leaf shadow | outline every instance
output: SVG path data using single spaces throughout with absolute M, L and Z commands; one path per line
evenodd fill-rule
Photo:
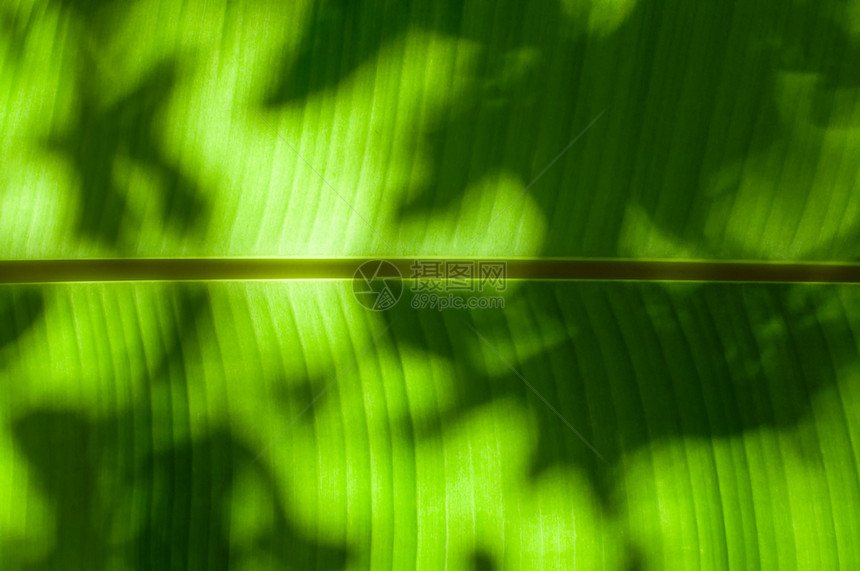
M 252 452 L 225 427 L 216 427 L 187 442 L 176 440 L 162 448 L 147 442 L 140 417 L 146 418 L 151 434 L 159 424 L 171 426 L 175 421 L 168 410 L 130 410 L 104 419 L 92 420 L 75 411 L 59 409 L 32 410 L 13 424 L 12 432 L 37 481 L 55 513 L 54 548 L 37 562 L 24 562 L 23 569 L 93 568 L 170 569 L 225 569 L 243 565 L 266 566 L 279 569 L 340 569 L 348 562 L 348 552 L 341 547 L 318 542 L 297 529 L 285 516 L 286 505 L 273 475 L 265 466 L 254 461 Z M 236 494 L 240 491 L 267 506 L 256 515 L 269 521 L 263 529 L 237 530 L 232 512 L 238 508 Z
M 617 497 L 622 468 L 633 456 L 651 452 L 658 444 L 736 437 L 768 427 L 783 432 L 797 454 L 816 464 L 823 461 L 818 440 L 797 427 L 810 416 L 816 394 L 836 384 L 840 374 L 860 360 L 845 317 L 816 319 L 833 299 L 834 291 L 775 285 L 732 286 L 709 284 L 670 289 L 657 284 L 533 283 L 523 288 L 504 311 L 416 311 L 402 304 L 385 315 L 397 342 L 423 350 L 456 366 L 451 385 L 456 394 L 450 407 L 429 415 L 399 419 L 420 439 L 435 440 L 489 404 L 510 397 L 527 405 L 537 424 L 530 475 L 535 481 L 548 470 L 560 466 L 584 471 L 609 515 L 622 509 Z M 520 356 L 523 340 L 542 340 L 553 326 L 566 332 L 551 345 Z M 510 311 L 529 311 L 529 320 L 510 321 Z M 470 328 L 472 325 L 487 341 L 482 341 Z M 564 420 L 559 419 L 549 407 L 554 407 Z M 605 462 L 588 447 L 596 449 Z
M 160 114 L 177 81 L 177 61 L 165 59 L 147 73 L 131 92 L 110 103 L 103 103 L 84 68 L 91 69 L 92 62 L 82 65 L 80 99 L 76 115 L 71 126 L 46 140 L 47 147 L 67 158 L 77 175 L 79 196 L 76 231 L 85 238 L 123 250 L 133 249 L 135 234 L 143 223 L 142 216 L 129 205 L 126 186 L 118 175 L 118 169 L 128 160 L 148 178 L 155 181 L 158 192 L 155 199 L 160 206 L 156 216 L 165 232 L 182 238 L 205 227 L 208 209 L 201 190 L 164 151 L 158 126 Z
M 45 303 L 43 294 L 37 287 L 29 286 L 8 286 L 0 286 L 0 373 L 4 372 L 9 364 L 21 357 L 21 343 L 28 333 L 44 321 Z
M 352 550 L 348 546 L 314 537 L 290 520 L 290 507 L 279 478 L 265 462 L 258 461 L 257 452 L 222 419 L 207 420 L 201 427 L 200 418 L 192 418 L 191 397 L 201 381 L 190 373 L 205 355 L 206 333 L 216 325 L 209 285 L 192 283 L 167 286 L 158 293 L 166 312 L 159 316 L 160 353 L 152 365 L 141 365 L 129 380 L 146 388 L 129 406 L 113 407 L 103 414 L 64 407 L 33 407 L 14 419 L 9 427 L 17 448 L 27 462 L 48 509 L 53 511 L 52 548 L 35 559 L 23 545 L 11 541 L 2 546 L 5 559 L 23 569 L 67 569 L 71 568 L 192 569 L 259 568 L 286 569 L 341 569 L 350 563 Z M 241 517 L 253 508 L 253 523 Z
M 306 102 L 347 82 L 363 65 L 372 68 L 382 52 L 404 35 L 420 31 L 470 41 L 481 48 L 472 70 L 474 90 L 434 113 L 419 138 L 431 165 L 426 184 L 403 193 L 410 198 L 398 206 L 400 219 L 425 218 L 461 210 L 468 187 L 505 171 L 527 186 L 576 134 L 559 126 L 584 126 L 604 108 L 611 140 L 597 127 L 586 136 L 598 140 L 594 145 L 579 144 L 529 192 L 550 223 L 540 256 L 617 256 L 625 211 L 631 204 L 641 209 L 656 228 L 680 244 L 702 245 L 712 203 L 705 182 L 740 160 L 788 145 L 794 135 L 774 100 L 784 74 L 806 74 L 816 80 L 813 117 L 823 126 L 837 125 L 841 116 L 830 111 L 840 91 L 856 87 L 860 46 L 839 20 L 845 3 L 790 2 L 727 3 L 716 0 L 695 3 L 642 1 L 617 28 L 600 37 L 584 34 L 589 14 L 554 33 L 525 24 L 529 16 L 510 3 L 484 7 L 415 2 L 394 8 L 390 18 L 358 4 L 317 3 L 309 29 L 262 106 L 264 110 Z M 733 291 L 709 285 L 688 296 L 678 296 L 659 285 L 643 287 L 664 316 L 666 331 L 658 330 L 644 307 L 630 306 L 619 286 L 584 287 L 566 298 L 550 297 L 551 303 L 528 293 L 520 301 L 533 309 L 533 323 L 556 322 L 566 313 L 588 322 L 588 307 L 626 304 L 626 320 L 647 331 L 658 356 L 665 335 L 684 348 L 687 341 L 677 333 L 684 326 L 723 348 L 724 362 L 687 345 L 683 352 L 690 367 L 703 358 L 718 372 L 705 387 L 665 375 L 642 380 L 639 366 L 672 371 L 672 361 L 666 354 L 635 366 L 630 355 L 610 361 L 587 335 L 543 350 L 515 365 L 543 393 L 553 394 L 562 415 L 582 419 L 586 425 L 619 424 L 619 431 L 610 439 L 593 428 L 583 431 L 615 466 L 626 456 L 669 438 L 734 436 L 765 427 L 792 428 L 809 412 L 811 396 L 836 382 L 836 368 L 857 359 L 856 348 L 846 347 L 828 363 L 820 355 L 828 350 L 815 323 L 793 328 L 788 325 L 818 307 L 820 299 L 799 310 L 787 301 L 799 289 L 742 285 Z M 435 439 L 450 424 L 508 393 L 536 401 L 514 374 L 489 375 L 475 357 L 481 342 L 454 317 L 432 311 L 414 312 L 403 302 L 384 316 L 398 341 L 458 365 L 458 405 L 438 418 L 423 419 L 416 432 Z M 558 419 L 542 410 L 534 473 L 558 463 L 587 466 L 604 502 L 611 505 L 612 473 L 568 430 L 559 437 Z M 595 79 L 594 56 L 628 53 L 623 78 L 613 79 L 619 88 L 610 101 L 589 100 L 581 82 Z M 799 372 L 778 389 L 761 364 L 766 350 L 795 361 Z M 474 326 L 493 340 L 522 337 L 501 314 L 491 317 L 474 314 Z M 741 81 L 752 87 L 733 101 L 731 125 L 714 120 L 723 110 L 715 94 Z M 504 56 L 526 48 L 541 54 L 526 73 L 511 75 Z M 564 383 L 570 374 L 557 368 L 574 363 L 581 367 L 570 386 L 595 392 L 600 418 Z M 626 403 L 625 416 L 611 409 L 617 395 L 636 394 L 644 387 L 655 395 Z M 468 27 L 466 10 L 485 12 L 485 21 L 504 13 L 495 26 Z M 577 178 L 587 161 L 607 160 L 606 173 Z M 720 295 L 740 321 L 714 322 Z M 614 392 L 584 380 L 582 371 L 609 376 Z M 559 2 L 544 2 L 540 6 L 547 19 L 564 19 Z M 657 100 L 653 94 L 662 85 L 677 85 L 677 100 Z M 502 144 L 515 136 L 524 142 L 525 156 Z M 340 59 L 332 57 L 329 39 L 344 38 Z M 757 313 L 744 296 L 757 297 L 770 312 Z M 563 100 L 566 93 L 572 106 L 546 108 L 546 101 Z M 755 337 L 775 322 L 783 326 L 768 338 Z M 685 161 L 672 160 L 672 148 L 685 148 Z M 719 153 L 710 148 L 704 133 L 720 141 Z M 373 20 L 373 33 L 363 34 L 362 22 Z M 684 322 L 686 313 L 698 315 L 702 322 Z M 856 242 L 857 223 L 844 239 Z M 676 402 L 696 404 L 679 413 Z M 789 188 L 783 192 L 806 193 L 805 188 Z M 737 193 L 737 186 L 727 189 L 729 200 Z M 623 342 L 619 329 L 610 335 Z
M 262 110 L 300 105 L 349 81 L 360 68 L 374 69 L 381 54 L 402 37 L 422 32 L 469 42 L 480 52 L 466 72 L 471 88 L 440 109 L 428 113 L 428 122 L 415 137 L 430 166 L 425 181 L 404 190 L 397 216 L 402 220 L 422 220 L 463 210 L 466 191 L 505 172 L 528 187 L 559 152 L 605 108 L 607 116 L 528 192 L 550 223 L 541 256 L 616 256 L 627 206 L 640 206 L 656 227 L 679 243 L 707 247 L 703 235 L 713 209 L 732 199 L 739 189 L 731 184 L 718 202 L 706 184 L 732 165 L 786 144 L 795 134 L 775 102 L 782 75 L 801 73 L 816 79 L 811 118 L 822 127 L 836 127 L 851 119 L 853 104 L 851 94 L 860 83 L 860 44 L 844 25 L 845 2 L 821 3 L 802 0 L 731 3 L 710 0 L 695 3 L 639 1 L 618 27 L 603 35 L 589 34 L 589 22 L 603 16 L 597 3 L 581 3 L 582 12 L 572 16 L 559 0 L 545 0 L 527 10 L 519 3 L 507 1 L 485 6 L 424 2 L 371 4 L 316 2 L 307 30 L 294 53 L 286 53 L 278 81 L 262 103 Z M 603 81 L 597 66 L 623 67 L 624 72 L 608 69 L 603 75 L 617 87 L 607 100 L 595 101 L 587 83 Z M 747 87 L 731 104 L 731 121 L 716 120 L 727 109 L 716 95 L 742 82 Z M 665 85 L 676 85 L 676 100 L 656 99 L 654 94 Z M 780 193 L 802 195 L 806 190 L 787 183 Z M 610 165 L 601 174 L 584 166 L 598 161 Z M 673 160 L 672 149 L 685 148 L 684 161 Z M 333 56 L 331 38 L 342 39 L 340 52 Z M 535 55 L 521 70 L 517 64 L 527 52 Z M 711 255 L 720 256 L 726 246 L 712 246 Z M 476 26 L 478 14 L 493 25 Z

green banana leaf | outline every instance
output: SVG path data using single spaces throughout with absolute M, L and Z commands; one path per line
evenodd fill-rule
M 415 282 L 388 311 L 368 311 L 356 298 L 351 279 L 0 284 L 0 569 L 664 569 L 849 569 L 860 565 L 860 421 L 860 292 L 856 285 L 508 280 L 501 309 L 415 309 Z M 107 258 L 603 258 L 855 262 L 860 230 L 860 110 L 860 1 L 727 0 L 339 1 L 6 0 L 0 9 L 0 272 L 4 261 Z

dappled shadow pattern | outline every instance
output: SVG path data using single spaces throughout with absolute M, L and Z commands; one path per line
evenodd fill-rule
M 420 439 L 437 439 L 489 403 L 511 397 L 530 406 L 538 423 L 532 469 L 535 477 L 558 465 L 584 469 L 610 512 L 620 507 L 613 500 L 624 459 L 662 443 L 738 436 L 760 428 L 791 429 L 809 416 L 815 395 L 835 385 L 839 373 L 858 362 L 859 354 L 850 334 L 848 316 L 832 315 L 839 298 L 831 287 L 688 285 L 671 289 L 655 284 L 574 284 L 530 283 L 501 311 L 414 311 L 404 302 L 385 316 L 398 343 L 413 345 L 456 364 L 451 386 L 456 393 L 449 408 L 425 417 L 400 419 Z M 502 362 L 496 350 L 601 454 L 605 463 Z M 795 451 L 813 462 L 821 461 L 819 442 L 797 437 Z M 485 337 L 491 349 L 472 332 L 471 324 Z M 532 341 L 533 353 L 517 355 Z
M 538 256 L 618 256 L 627 213 L 637 210 L 667 240 L 714 258 L 756 256 L 756 245 L 733 243 L 721 228 L 714 232 L 713 210 L 736 201 L 746 162 L 763 156 L 781 159 L 794 144 L 813 150 L 823 145 L 822 129 L 845 127 L 852 118 L 860 67 L 860 44 L 843 25 L 844 2 L 641 1 L 618 27 L 601 36 L 587 34 L 587 14 L 568 19 L 559 2 L 444 3 L 417 0 L 384 4 L 318 2 L 296 53 L 285 55 L 285 64 L 261 106 L 262 113 L 299 106 L 348 84 L 359 72 L 373 74 L 378 60 L 408 34 L 426 32 L 465 40 L 471 56 L 457 83 L 470 86 L 440 108 L 429 109 L 416 139 L 426 166 L 420 186 L 401 189 L 400 220 L 430 220 L 463 211 L 465 193 L 504 174 L 526 187 L 605 108 L 607 113 L 528 193 L 548 223 Z M 535 421 L 531 475 L 535 481 L 557 467 L 586 473 L 607 517 L 625 521 L 624 468 L 663 445 L 738 437 L 769 428 L 788 435 L 795 452 L 814 464 L 822 462 L 820 443 L 796 427 L 809 420 L 816 396 L 834 387 L 846 367 L 857 366 L 858 352 L 843 317 L 832 318 L 821 313 L 837 297 L 835 288 L 745 285 L 527 284 L 503 312 L 414 311 L 407 297 L 381 317 L 395 341 L 450 364 L 452 396 L 443 410 L 398 419 L 400 431 L 428 444 L 460 433 L 471 417 L 504 400 L 526 403 Z M 779 106 L 784 87 L 797 79 L 813 89 L 811 113 L 801 121 Z M 809 253 L 816 260 L 838 254 L 855 260 L 860 226 L 851 221 L 833 242 Z M 607 461 L 600 460 L 467 326 L 471 323 Z M 806 201 L 814 182 L 812 169 L 798 172 L 775 191 L 774 200 Z M 648 547 L 630 543 L 627 563 L 632 570 L 648 567 Z M 308 423 L 335 399 L 319 401 L 301 421 Z M 492 565 L 491 556 L 478 553 L 474 565 Z M 489 232 L 512 232 L 496 219 Z M 748 462 L 735 467 L 741 474 L 757 469 Z M 332 38 L 344 38 L 333 54 Z M 515 214 L 521 202 L 505 205 Z
M 24 569 L 96 569 L 119 568 L 146 569 L 225 569 L 230 568 L 315 569 L 336 569 L 344 567 L 348 556 L 343 548 L 317 544 L 296 530 L 284 516 L 285 505 L 273 476 L 263 464 L 255 462 L 252 452 L 223 428 L 215 428 L 195 440 L 159 442 L 157 450 L 149 435 L 174 427 L 169 411 L 136 411 L 102 421 L 91 421 L 75 412 L 64 410 L 35 410 L 14 424 L 13 433 L 50 507 L 55 510 L 54 548 L 38 562 L 21 562 Z M 232 511 L 244 507 L 232 502 L 240 487 L 245 499 L 254 499 L 269 512 L 268 519 L 259 507 L 254 516 L 269 523 L 252 531 L 238 529 Z
M 74 123 L 63 133 L 55 136 L 48 142 L 49 147 L 65 155 L 70 161 L 78 176 L 80 196 L 77 229 L 80 234 L 98 242 L 119 247 L 132 246 L 134 232 L 142 222 L 129 207 L 126 188 L 116 175 L 122 161 L 130 161 L 134 167 L 142 169 L 147 178 L 155 180 L 159 189 L 160 217 L 166 231 L 182 237 L 201 227 L 206 213 L 201 191 L 163 152 L 159 136 L 159 115 L 176 82 L 176 62 L 164 61 L 146 75 L 133 91 L 116 101 L 104 105 L 86 78 L 82 79 L 79 105 Z
M 297 105 L 346 82 L 362 65 L 371 70 L 387 47 L 408 34 L 422 31 L 465 40 L 479 52 L 465 73 L 472 88 L 432 114 L 419 144 L 431 166 L 423 186 L 403 191 L 410 199 L 400 207 L 401 217 L 418 219 L 459 210 L 466 190 L 503 172 L 516 177 L 525 187 L 604 108 L 607 116 L 529 191 L 550 222 L 543 255 L 616 255 L 626 208 L 637 205 L 664 234 L 722 255 L 721 246 L 709 245 L 703 235 L 710 209 L 731 199 L 741 179 L 740 162 L 784 143 L 795 135 L 775 104 L 782 78 L 794 73 L 815 79 L 813 118 L 822 127 L 842 124 L 853 115 L 852 89 L 860 88 L 860 44 L 844 23 L 846 2 L 768 1 L 754 3 L 713 0 L 698 2 L 641 0 L 618 27 L 605 35 L 588 34 L 589 4 L 583 1 L 581 14 L 566 13 L 559 2 L 444 3 L 417 0 L 409 2 L 351 3 L 324 1 L 315 4 L 310 27 L 295 54 L 285 54 L 285 66 L 264 102 L 266 106 Z M 805 179 L 779 192 L 806 193 Z M 332 52 L 332 38 L 338 38 L 339 52 Z M 592 165 L 606 165 L 599 173 Z
M 858 86 L 858 46 L 839 25 L 839 3 L 783 2 L 642 2 L 619 28 L 601 39 L 587 38 L 575 26 L 547 35 L 541 20 L 566 21 L 557 2 L 524 3 L 505 0 L 492 8 L 425 1 L 391 1 L 376 4 L 319 2 L 312 31 L 264 101 L 268 108 L 300 102 L 346 81 L 361 65 L 371 63 L 389 42 L 419 29 L 474 41 L 481 49 L 472 78 L 476 89 L 433 117 L 423 137 L 431 168 L 428 181 L 400 211 L 400 215 L 425 217 L 459 207 L 465 189 L 500 172 L 512 173 L 526 184 L 601 110 L 609 105 L 614 140 L 606 141 L 607 165 L 605 178 L 583 181 L 566 180 L 559 164 L 532 193 L 550 222 L 544 254 L 614 254 L 626 206 L 639 205 L 658 228 L 684 242 L 700 243 L 707 201 L 702 182 L 743 157 L 767 149 L 790 136 L 772 101 L 780 74 L 809 73 L 818 83 L 814 117 L 824 126 L 844 117 L 835 92 Z M 847 342 L 833 346 L 814 317 L 828 293 L 796 296 L 801 287 L 705 286 L 683 296 L 655 284 L 630 295 L 632 286 L 539 286 L 510 301 L 526 306 L 532 323 L 513 332 L 504 314 L 482 313 L 465 317 L 496 346 L 558 327 L 565 335 L 512 363 L 609 462 L 604 464 L 510 372 L 477 357 L 496 358 L 462 322 L 463 313 L 413 312 L 405 301 L 386 315 L 396 340 L 458 363 L 457 399 L 439 417 L 398 419 L 420 438 L 435 438 L 486 404 L 509 395 L 533 405 L 538 423 L 533 475 L 558 464 L 584 467 L 609 509 L 619 466 L 626 457 L 661 441 L 736 435 L 763 427 L 789 428 L 809 413 L 813 395 L 834 384 L 839 368 L 857 361 L 856 347 Z M 172 411 L 141 406 L 97 422 L 70 410 L 30 410 L 12 426 L 17 443 L 56 514 L 56 544 L 42 560 L 22 562 L 33 568 L 54 569 L 79 560 L 85 568 L 108 568 L 117 560 L 139 568 L 217 567 L 259 557 L 279 567 L 339 567 L 347 561 L 345 548 L 313 543 L 286 520 L 284 503 L 268 469 L 254 461 L 245 443 L 220 425 L 186 440 L 146 441 L 154 426 L 173 426 Z M 93 59 L 78 71 L 78 109 L 72 127 L 49 142 L 71 162 L 80 180 L 79 233 L 122 251 L 139 223 L 114 172 L 125 159 L 157 178 L 163 223 L 180 234 L 199 226 L 204 209 L 198 189 L 162 151 L 157 120 L 176 82 L 177 63 L 166 59 L 120 100 L 104 102 L 89 74 Z M 184 382 L 185 361 L 211 316 L 207 297 L 192 290 L 175 301 L 177 319 L 153 383 Z M 272 499 L 272 523 L 237 546 L 224 522 L 238 481 L 248 475 L 258 495 Z M 631 42 L 636 48 L 612 100 L 579 100 L 581 82 L 596 75 L 587 53 L 619 54 Z M 28 296 L 2 310 L 13 316 L 0 338 L 7 348 L 37 321 L 42 301 Z M 752 78 L 758 84 L 749 97 L 735 101 L 733 129 L 712 120 L 724 112 L 710 95 Z M 129 515 L 131 498 L 141 506 L 127 537 L 109 537 L 104 530 Z M 499 21 L 495 29 L 464 27 L 463 12 L 482 9 Z M 654 101 L 660 82 L 685 86 L 676 101 Z M 589 215 L 604 225 L 600 242 L 583 241 Z M 509 73 L 521 50 L 535 50 L 538 63 Z M 723 128 L 724 149 L 708 150 L 703 132 Z M 777 379 L 767 367 L 782 359 L 792 363 L 793 374 Z M 66 3 L 84 21 L 101 3 Z M 510 133 L 518 134 L 530 155 L 502 145 Z M 689 147 L 689 162 L 669 161 L 672 146 Z M 548 111 L 545 103 L 568 93 L 571 107 Z M 601 213 L 583 207 L 596 192 L 606 196 Z M 726 23 L 747 19 L 750 29 L 726 35 Z M 587 158 L 574 152 L 564 162 L 572 172 Z M 643 348 L 607 349 L 624 345 L 631 330 Z M 341 60 L 330 59 L 332 37 L 340 39 Z M 821 452 L 804 440 L 797 445 L 813 458 Z M 698 383 L 682 375 L 692 369 L 703 371 Z M 661 61 L 670 50 L 684 55 L 679 61 Z M 475 565 L 492 565 L 488 555 L 476 554 Z M 647 148 L 652 160 L 637 160 Z
M 159 323 L 159 353 L 150 366 L 131 371 L 132 379 L 119 374 L 113 382 L 144 388 L 132 406 L 100 413 L 63 407 L 40 407 L 21 412 L 9 426 L 20 456 L 29 463 L 35 489 L 54 518 L 49 551 L 35 556 L 25 543 L 8 538 L 0 547 L 5 564 L 13 568 L 40 570 L 67 569 L 342 569 L 350 560 L 349 548 L 309 537 L 288 518 L 289 508 L 280 480 L 248 444 L 234 434 L 222 418 L 202 425 L 192 415 L 190 398 L 202 380 L 188 376 L 205 354 L 203 333 L 214 328 L 211 292 L 205 284 L 178 284 L 152 293 L 161 299 L 163 313 L 155 317 Z M 39 318 L 42 299 L 24 288 L 0 307 L 11 318 L 10 349 Z M 8 384 L 4 390 L 17 395 L 26 388 Z M 254 513 L 250 525 L 241 515 Z
M 609 108 L 601 122 L 575 147 L 529 191 L 549 222 L 540 256 L 616 256 L 626 212 L 633 205 L 660 231 L 682 246 L 690 244 L 719 257 L 727 246 L 709 244 L 705 231 L 712 207 L 737 193 L 744 159 L 787 149 L 799 134 L 776 102 L 785 78 L 800 76 L 815 84 L 811 119 L 819 128 L 842 125 L 853 111 L 843 94 L 860 86 L 860 43 L 844 24 L 847 2 L 640 1 L 619 26 L 602 35 L 588 33 L 588 10 L 572 18 L 559 2 L 443 3 L 417 0 L 409 2 L 358 3 L 320 2 L 315 5 L 309 29 L 263 102 L 263 110 L 301 104 L 348 81 L 363 66 L 371 71 L 385 49 L 412 32 L 427 32 L 468 41 L 479 53 L 466 73 L 472 89 L 432 114 L 419 142 L 431 165 L 423 187 L 406 189 L 400 217 L 424 219 L 460 210 L 466 190 L 501 173 L 513 174 L 525 187 L 600 111 Z M 673 294 L 660 285 L 643 286 L 648 303 L 631 303 L 624 286 L 571 285 L 569 295 L 539 284 L 514 301 L 527 307 L 533 330 L 509 331 L 511 313 L 477 312 L 468 318 L 491 342 L 539 336 L 550 323 L 562 329 L 593 319 L 593 305 L 604 306 L 609 330 L 591 321 L 591 334 L 563 338 L 514 365 L 568 418 L 576 419 L 586 437 L 610 462 L 605 465 L 569 431 L 510 372 L 492 377 L 474 356 L 482 344 L 455 313 L 414 312 L 405 300 L 385 315 L 397 340 L 451 360 L 460 367 L 456 405 L 439 417 L 420 420 L 417 432 L 431 438 L 485 404 L 509 394 L 522 395 L 540 409 L 541 426 L 534 466 L 535 474 L 558 462 L 587 466 L 604 500 L 610 500 L 613 474 L 621 458 L 662 440 L 736 435 L 762 427 L 791 427 L 809 413 L 813 395 L 835 383 L 837 370 L 857 359 L 856 346 L 829 347 L 814 316 L 834 291 L 772 286 L 705 286 L 688 295 Z M 597 334 L 625 344 L 624 326 L 644 337 L 624 350 L 607 351 Z M 801 178 L 778 190 L 784 198 L 803 199 L 814 181 Z M 842 235 L 839 250 L 856 257 L 857 224 Z M 792 373 L 768 371 L 764 362 L 773 356 L 796 363 Z M 680 358 L 688 370 L 707 370 L 700 379 L 681 378 Z M 334 58 L 331 38 L 344 38 Z M 649 344 L 649 351 L 636 350 L 636 343 Z M 613 87 L 602 91 L 592 86 L 603 83 Z
M 34 22 L 59 8 L 60 20 L 67 29 L 56 52 L 63 55 L 62 68 L 72 70 L 72 76 L 63 78 L 69 88 L 72 116 L 64 122 L 54 120 L 48 135 L 41 139 L 42 145 L 67 160 L 72 170 L 71 185 L 78 194 L 73 208 L 77 218 L 74 229 L 77 235 L 121 254 L 132 252 L 140 245 L 137 236 L 147 216 L 152 218 L 158 232 L 181 239 L 205 227 L 209 208 L 202 191 L 175 158 L 165 151 L 164 138 L 167 130 L 164 124 L 166 108 L 178 80 L 178 61 L 172 57 L 163 58 L 130 85 L 117 79 L 124 76 L 105 55 L 117 30 L 121 28 L 129 8 L 116 0 L 54 0 L 34 6 L 0 7 L 0 24 L 15 64 L 21 66 L 23 50 L 30 38 Z M 135 184 L 152 188 L 152 195 L 132 205 L 130 187 Z M 118 80 L 125 89 L 121 95 L 115 95 Z
M 403 37 L 408 32 L 418 29 L 458 34 L 462 8 L 458 3 L 440 2 L 407 2 L 395 0 L 385 0 L 369 3 L 343 2 L 325 0 L 313 4 L 309 28 L 297 52 L 284 54 L 281 70 L 273 76 L 279 79 L 270 89 L 262 102 L 269 108 L 308 98 L 335 87 L 351 75 L 362 65 L 375 58 L 386 45 Z

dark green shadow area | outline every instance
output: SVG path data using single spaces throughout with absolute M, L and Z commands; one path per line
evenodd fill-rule
M 42 320 L 44 311 L 44 301 L 38 288 L 17 288 L 13 290 L 4 292 L 0 291 L 0 374 L 5 370 L 7 364 L 19 358 L 21 349 L 19 345 L 21 339 Z

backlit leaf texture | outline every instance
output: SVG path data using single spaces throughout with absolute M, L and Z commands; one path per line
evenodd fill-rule
M 0 285 L 0 564 L 8 569 L 410 569 L 853 568 L 859 564 L 858 286 L 854 285 L 511 281 L 502 310 L 414 310 L 410 291 L 388 312 L 369 312 L 356 301 L 349 280 L 34 284 Z M 166 257 L 572 257 L 855 261 L 858 237 L 860 3 L 849 1 L 540 0 L 531 2 L 321 1 L 8 0 L 0 8 L 0 260 Z

